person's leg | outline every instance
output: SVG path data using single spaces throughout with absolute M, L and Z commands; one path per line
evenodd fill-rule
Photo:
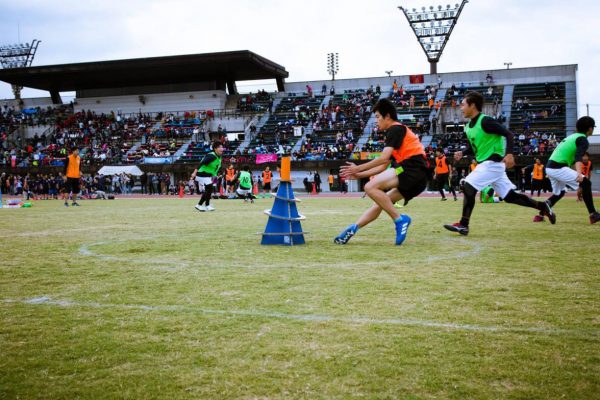
M 210 201 L 212 197 L 213 190 L 213 186 L 212 184 L 208 184 L 206 185 L 205 186 L 205 192 L 203 196 L 205 196 L 205 205 L 208 207 L 210 205 Z
M 535 201 L 530 197 L 523 194 L 515 192 L 514 186 L 504 171 L 499 178 L 493 183 L 493 187 L 498 194 L 505 202 L 539 210 L 544 216 L 547 216 L 552 224 L 556 224 L 556 217 L 551 207 L 550 203 L 546 202 Z
M 365 211 L 358 219 L 356 222 L 348 227 L 337 236 L 334 240 L 335 243 L 340 244 L 346 244 L 357 232 L 361 228 L 365 226 L 378 218 L 382 210 L 381 207 L 374 203 L 370 208 Z M 385 193 L 390 197 L 391 201 L 395 202 L 402 199 L 402 195 L 399 193 L 398 189 L 393 189 Z
M 388 214 L 393 221 L 397 220 L 400 216 L 393 205 L 393 203 L 390 198 L 386 193 L 387 190 L 398 187 L 398 177 L 394 168 L 386 170 L 375 176 L 375 178 L 368 182 L 365 187 L 368 196 Z
M 454 187 L 452 183 L 453 182 L 449 182 L 449 190 L 450 192 L 453 196 L 454 200 L 457 200 L 457 195 Z
M 590 215 L 597 213 L 594 204 L 593 197 L 591 189 L 591 182 L 586 176 L 580 184 L 580 186 L 582 189 L 582 196 L 587 209 Z
M 470 220 L 471 215 L 473 211 L 476 201 L 476 196 L 478 191 L 472 185 L 467 182 L 465 182 L 463 194 L 463 209 L 460 224 L 464 227 L 468 228 Z
M 445 200 L 444 187 L 444 175 L 437 175 L 436 178 L 436 185 L 440 194 L 442 198 L 442 200 Z
M 367 225 L 371 222 L 377 219 L 381 213 L 382 209 L 379 205 L 373 204 L 369 209 L 362 214 L 357 221 L 356 224 L 359 228 L 361 228 Z M 386 193 L 386 194 L 394 204 L 396 202 L 403 198 L 398 189 L 392 189 Z

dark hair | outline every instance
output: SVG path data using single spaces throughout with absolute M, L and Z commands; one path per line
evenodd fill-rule
M 212 144 L 212 149 L 214 150 L 218 148 L 219 147 L 223 146 L 222 142 L 218 141 L 214 141 Z
M 589 158 L 590 155 L 588 151 L 587 151 L 585 152 L 584 152 L 583 156 L 588 156 Z
M 75 150 L 79 150 L 77 146 L 72 146 L 71 148 L 71 152 L 74 152 Z
M 381 116 L 385 118 L 387 114 L 392 120 L 396 121 L 398 120 L 396 107 L 390 100 L 386 99 L 380 99 L 375 105 L 373 109 L 373 113 L 379 112 Z
M 248 165 L 245 165 L 242 167 L 243 171 L 249 171 L 250 169 Z
M 576 123 L 576 128 L 577 132 L 582 133 L 587 133 L 590 128 L 594 128 L 595 127 L 595 123 L 594 119 L 588 116 L 584 116 L 584 117 L 579 118 Z
M 484 98 L 482 94 L 478 92 L 474 91 L 469 91 L 465 94 L 464 98 L 468 105 L 476 104 L 475 105 L 477 109 L 477 110 L 481 112 L 483 108 Z

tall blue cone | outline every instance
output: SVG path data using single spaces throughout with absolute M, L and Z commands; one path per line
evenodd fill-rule
M 299 214 L 291 183 L 292 182 L 282 181 L 279 186 L 272 209 L 264 211 L 269 217 L 267 225 L 263 234 L 261 244 L 264 245 L 287 245 L 291 246 L 305 243 L 301 222 L 305 217 Z

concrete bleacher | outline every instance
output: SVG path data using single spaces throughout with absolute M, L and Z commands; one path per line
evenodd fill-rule
M 340 115 L 337 116 L 338 122 L 332 122 L 331 127 L 320 127 L 312 132 L 309 139 L 314 143 L 319 143 L 328 146 L 332 146 L 336 144 L 339 133 L 345 134 L 349 131 L 352 131 L 352 138 L 349 142 L 355 144 L 363 133 L 364 128 L 371 117 L 372 113 L 371 110 L 380 96 L 373 93 L 367 93 L 367 90 L 361 89 L 349 90 L 328 97 L 327 108 L 334 110 L 339 110 Z
M 552 133 L 561 138 L 565 136 L 566 132 L 565 82 L 559 82 L 550 84 L 540 83 L 515 85 L 513 95 L 513 99 L 510 117 L 510 128 L 516 132 L 520 132 L 524 130 L 526 126 L 529 126 L 529 131 L 542 131 Z M 523 100 L 528 98 L 528 105 L 518 103 L 518 100 Z M 559 109 L 552 115 L 552 106 L 556 106 Z M 536 116 L 533 118 L 529 117 L 532 112 Z
M 212 151 L 211 147 L 210 142 L 206 142 L 191 142 L 187 148 L 180 157 L 175 161 L 178 163 L 183 163 L 192 162 L 196 163 L 201 161 L 204 156 L 211 151 Z M 223 153 L 223 157 L 235 155 L 235 150 L 240 146 L 240 141 L 236 140 L 225 143 L 225 148 Z M 218 138 L 218 133 L 215 132 L 211 133 L 211 138 Z M 233 133 L 240 134 L 244 132 L 227 132 L 229 133 Z
M 279 143 L 284 145 L 293 147 L 298 139 L 294 134 L 294 127 L 306 127 L 313 121 L 313 117 L 320 109 L 325 96 L 320 95 L 312 96 L 305 94 L 288 93 L 277 105 L 276 108 L 269 118 L 259 130 L 255 138 L 253 138 L 248 147 L 251 148 L 262 146 L 273 149 L 277 144 L 277 136 L 279 133 Z

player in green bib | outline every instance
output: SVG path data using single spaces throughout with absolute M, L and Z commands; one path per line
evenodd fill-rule
M 195 207 L 198 211 L 213 211 L 216 209 L 210 205 L 213 189 L 213 178 L 216 177 L 220 170 L 221 166 L 221 158 L 223 151 L 223 146 L 221 142 L 215 141 L 212 145 L 213 151 L 205 155 L 201 161 L 199 168 L 195 169 L 190 179 L 197 181 L 199 186 L 204 186 L 204 191 L 198 203 Z
M 245 165 L 240 172 L 237 173 L 234 179 L 234 182 L 237 181 L 238 185 L 236 192 L 240 198 L 244 199 L 245 202 L 249 201 L 254 204 L 254 197 L 252 193 L 253 184 L 254 184 L 250 171 L 249 166 Z
M 461 109 L 464 117 L 471 120 L 465 125 L 468 147 L 466 152 L 458 151 L 453 154 L 456 161 L 460 160 L 463 155 L 474 154 L 478 166 L 465 178 L 462 219 L 457 223 L 444 225 L 445 229 L 464 235 L 468 235 L 470 218 L 475 204 L 476 193 L 491 185 L 496 194 L 506 202 L 536 209 L 548 216 L 551 222 L 555 224 L 555 216 L 549 203 L 535 201 L 523 194 L 515 192 L 515 185 L 507 178 L 506 169 L 514 167 L 513 147 L 514 135 L 494 119 L 482 113 L 484 99 L 481 93 L 471 91 L 466 93 L 465 97 L 461 103 Z
M 600 215 L 596 210 L 594 204 L 591 187 L 591 180 L 582 172 L 583 164 L 582 159 L 588 148 L 589 144 L 587 137 L 593 134 L 595 123 L 594 119 L 588 116 L 583 116 L 576 123 L 577 132 L 568 136 L 556 147 L 546 165 L 546 173 L 550 180 L 552 185 L 552 196 L 547 200 L 552 206 L 558 202 L 565 194 L 566 187 L 568 186 L 575 190 L 581 187 L 582 197 L 589 214 L 590 223 L 594 224 L 600 220 Z M 534 218 L 534 222 L 539 222 L 543 221 L 543 216 L 539 215 Z M 573 165 L 575 169 L 571 168 Z

